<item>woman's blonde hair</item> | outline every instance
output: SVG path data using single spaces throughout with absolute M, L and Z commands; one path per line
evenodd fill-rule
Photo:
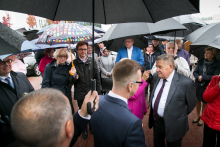
M 211 51 L 212 51 L 214 57 L 217 53 L 217 49 L 213 47 L 207 47 L 207 49 L 206 47 L 204 51 L 210 50 Z
M 66 60 L 69 56 L 67 49 L 68 48 L 61 48 L 59 49 L 58 49 L 55 51 L 53 55 L 56 60 L 58 60 L 56 59 L 60 56 L 66 56 Z

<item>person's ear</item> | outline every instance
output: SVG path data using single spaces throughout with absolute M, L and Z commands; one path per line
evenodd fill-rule
M 128 86 L 127 84 L 128 90 L 130 93 L 133 87 L 134 82 L 133 84 L 133 82 L 129 82 Z
M 69 120 L 66 122 L 65 133 L 67 138 L 72 138 L 74 134 L 74 127 L 73 120 Z

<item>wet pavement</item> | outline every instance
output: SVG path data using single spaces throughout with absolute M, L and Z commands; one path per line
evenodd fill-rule
M 203 133 L 203 126 L 197 126 L 197 124 L 193 124 L 191 123 L 194 118 L 196 115 L 196 111 L 195 108 L 191 114 L 190 114 L 188 118 L 189 124 L 189 130 L 184 137 L 182 141 L 182 147 L 202 147 Z M 149 110 L 148 108 L 148 112 L 145 116 L 142 122 L 143 122 L 143 127 L 145 135 L 145 140 L 148 147 L 153 147 L 153 129 L 149 129 L 148 126 Z M 94 146 L 93 135 L 88 132 L 88 137 L 87 139 L 83 139 L 82 136 L 80 136 L 74 146 L 75 147 L 92 147 Z M 28 77 L 35 90 L 40 89 L 41 87 L 40 83 L 42 82 L 42 77 Z M 73 100 L 73 103 L 75 112 L 78 110 L 77 101 Z

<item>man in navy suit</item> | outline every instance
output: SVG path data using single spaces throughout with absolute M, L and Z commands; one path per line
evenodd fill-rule
M 94 146 L 97 147 L 146 147 L 145 139 L 141 120 L 134 115 L 129 109 L 127 104 L 127 100 L 136 93 L 138 87 L 141 82 L 141 66 L 135 61 L 128 59 L 124 59 L 119 62 L 114 66 L 113 71 L 113 88 L 109 93 L 104 96 L 100 96 L 99 105 L 99 109 L 92 115 L 91 122 L 94 138 Z
M 117 56 L 116 61 L 115 63 L 119 62 L 122 58 L 128 58 L 137 62 L 142 66 L 144 66 L 145 62 L 144 61 L 143 54 L 139 48 L 134 46 L 133 47 L 134 41 L 133 39 L 125 39 L 125 46 L 123 48 L 119 49 Z

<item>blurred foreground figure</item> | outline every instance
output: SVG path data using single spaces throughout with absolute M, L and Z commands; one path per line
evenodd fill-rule
M 49 88 L 45 88 L 40 90 L 35 91 L 25 96 L 17 102 L 13 108 L 11 115 L 11 122 L 12 130 L 19 146 L 26 147 L 64 147 L 73 146 L 77 139 L 80 135 L 83 129 L 85 129 L 88 123 L 89 123 L 90 115 L 88 115 L 86 106 L 87 102 L 91 102 L 95 99 L 96 104 L 95 108 L 98 109 L 98 105 L 99 101 L 98 95 L 95 90 L 91 96 L 91 91 L 86 95 L 85 100 L 83 104 L 82 109 L 77 112 L 72 116 L 72 112 L 68 98 L 61 92 L 57 90 Z

